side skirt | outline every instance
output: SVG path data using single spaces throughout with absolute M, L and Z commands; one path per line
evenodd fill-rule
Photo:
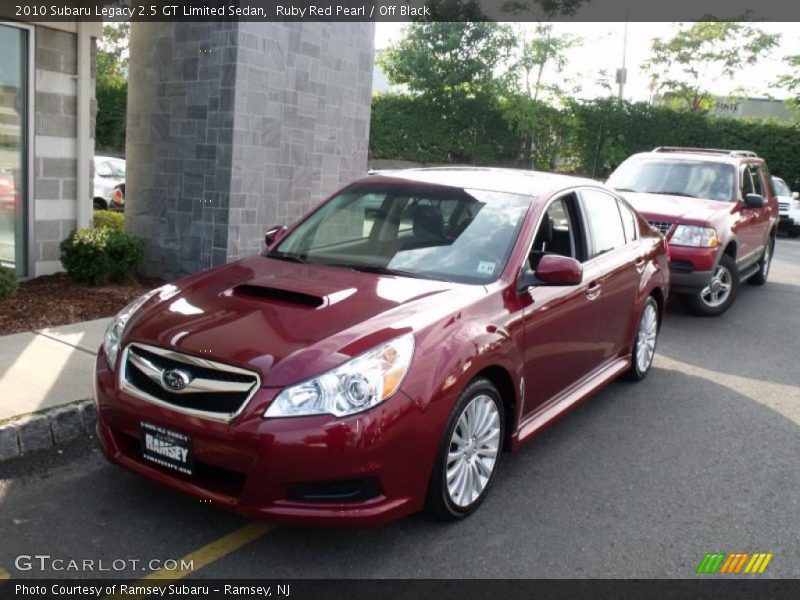
M 628 369 L 631 363 L 630 356 L 614 358 L 571 386 L 540 409 L 520 423 L 512 437 L 512 452 L 517 450 L 522 445 L 547 426 L 603 387 L 611 382 Z

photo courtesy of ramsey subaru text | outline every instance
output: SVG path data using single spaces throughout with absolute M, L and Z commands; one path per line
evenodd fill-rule
M 384 172 L 356 181 L 319 205 L 290 229 L 276 227 L 267 232 L 265 253 L 198 273 L 149 292 L 121 311 L 112 322 L 97 357 L 94 380 L 100 444 L 109 460 L 166 486 L 251 517 L 308 524 L 359 525 L 380 524 L 424 509 L 437 518 L 455 520 L 471 514 L 487 496 L 503 452 L 514 451 L 552 421 L 620 375 L 639 381 L 650 371 L 670 285 L 666 240 L 612 190 L 591 180 L 534 172 L 477 168 L 440 168 Z
M 672 292 L 686 297 L 688 309 L 700 316 L 717 316 L 728 310 L 735 300 L 740 284 L 745 281 L 754 285 L 763 285 L 767 281 L 779 223 L 779 213 L 774 184 L 764 161 L 751 151 L 672 147 L 658 147 L 651 152 L 637 154 L 624 161 L 609 177 L 607 184 L 623 195 L 650 223 L 667 237 L 669 248 Z

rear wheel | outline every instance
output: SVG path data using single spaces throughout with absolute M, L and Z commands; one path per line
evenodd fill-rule
M 472 382 L 462 394 L 452 413 L 439 450 L 429 486 L 426 510 L 435 517 L 444 520 L 456 520 L 464 518 L 476 510 L 485 498 L 494 479 L 501 451 L 504 432 L 504 419 L 503 404 L 497 388 L 487 379 L 479 378 Z
M 762 257 L 759 262 L 759 269 L 753 276 L 748 279 L 748 283 L 759 286 L 764 285 L 767 281 L 774 251 L 775 238 L 771 235 L 765 247 Z
M 106 210 L 107 206 L 105 202 L 101 199 L 94 199 L 93 202 L 93 209 L 96 210 Z
M 739 275 L 734 259 L 725 253 L 715 268 L 711 280 L 703 289 L 692 295 L 687 297 L 689 309 L 698 316 L 717 316 L 728 310 L 733 303 L 739 286 Z
M 626 378 L 633 381 L 641 381 L 649 372 L 654 359 L 659 326 L 658 307 L 656 300 L 651 296 L 646 301 L 640 317 L 632 352 L 632 361 L 630 369 L 626 374 Z

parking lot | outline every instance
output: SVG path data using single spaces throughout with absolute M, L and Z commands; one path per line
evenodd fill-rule
M 135 561 L 114 572 L 62 571 L 14 568 L 18 555 L 49 555 L 53 558 L 138 561 L 190 558 L 196 571 L 188 577 L 361 578 L 513 578 L 517 577 L 690 578 L 706 552 L 769 552 L 775 555 L 762 577 L 799 577 L 800 569 L 800 341 L 800 240 L 779 238 L 769 283 L 763 289 L 744 285 L 733 308 L 718 319 L 693 318 L 677 303 L 672 303 L 660 337 L 656 367 L 642 384 L 614 383 L 506 460 L 488 500 L 474 516 L 452 526 L 417 515 L 382 528 L 358 530 L 318 529 L 252 524 L 214 507 L 175 494 L 108 464 L 88 440 L 0 465 L 0 576 L 13 578 L 110 576 L 138 579 L 151 570 Z

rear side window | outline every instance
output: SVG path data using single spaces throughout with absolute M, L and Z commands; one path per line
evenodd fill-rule
M 588 233 L 590 240 L 590 250 L 589 255 L 590 259 L 622 247 L 626 244 L 625 228 L 620 213 L 619 203 L 615 197 L 599 190 L 585 189 L 580 192 Z

